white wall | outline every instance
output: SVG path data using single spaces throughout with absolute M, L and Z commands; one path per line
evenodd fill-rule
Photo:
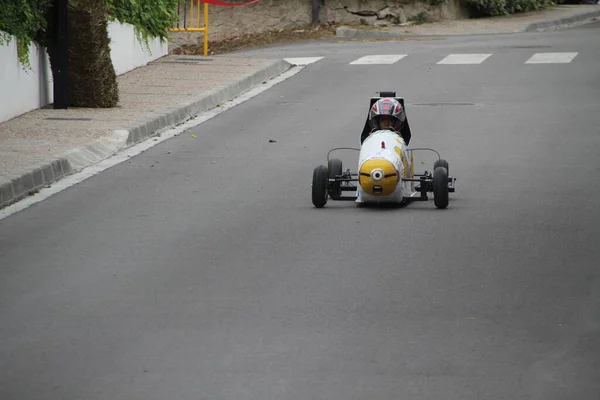
M 133 25 L 114 22 L 110 22 L 108 28 L 108 32 L 111 39 L 111 56 L 116 74 L 119 75 L 132 70 L 147 63 L 168 54 L 168 42 L 162 42 L 158 39 L 150 40 L 149 45 L 150 53 L 144 43 L 140 44 L 135 34 Z
M 5 121 L 13 117 L 44 106 L 52 102 L 52 85 L 50 68 L 47 55 L 44 49 L 40 49 L 33 44 L 30 48 L 29 58 L 31 64 L 30 69 L 26 69 L 18 62 L 16 40 L 12 39 L 8 45 L 0 45 L 0 122 Z
M 25 70 L 18 60 L 16 45 L 16 41 L 12 40 L 8 45 L 0 45 L 0 123 L 22 114 L 45 106 L 53 101 L 53 86 L 49 60 L 45 51 L 32 44 L 29 53 L 31 68 Z M 115 70 L 118 76 L 163 56 L 168 53 L 168 44 L 157 39 L 149 41 L 150 53 L 144 44 L 140 44 L 135 36 L 133 25 L 110 22 L 108 28 L 108 32 L 111 39 L 111 56 Z

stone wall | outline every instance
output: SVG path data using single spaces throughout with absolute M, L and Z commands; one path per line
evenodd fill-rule
M 468 17 L 465 9 L 461 7 L 458 0 L 321 0 L 319 18 L 322 23 L 331 22 L 341 24 L 357 25 L 361 24 L 376 25 L 403 23 L 409 18 L 423 12 L 432 20 L 453 20 Z M 262 0 L 257 3 L 236 7 L 224 7 L 209 5 L 209 40 L 219 40 L 235 36 L 241 33 L 258 33 L 270 30 L 275 30 L 289 28 L 304 28 L 312 23 L 312 0 Z M 173 42 L 177 44 L 197 40 L 202 37 L 202 33 L 172 33 Z M 244 0 L 227 0 L 231 3 L 242 3 Z M 429 3 L 442 2 L 436 6 Z M 183 13 L 181 12 L 181 22 L 183 26 Z M 196 6 L 193 15 L 197 15 Z
M 468 16 L 465 9 L 461 7 L 458 0 L 433 1 L 413 0 L 325 0 L 320 13 L 320 19 L 325 22 L 334 22 L 342 24 L 386 25 L 404 23 L 411 17 L 424 12 L 431 21 L 447 20 L 454 20 L 464 18 Z M 431 5 L 435 2 L 440 4 Z

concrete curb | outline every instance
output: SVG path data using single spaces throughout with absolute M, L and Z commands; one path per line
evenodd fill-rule
M 185 121 L 198 114 L 213 108 L 222 103 L 228 101 L 257 86 L 281 74 L 293 66 L 283 60 L 276 60 L 266 67 L 231 84 L 219 87 L 207 93 L 201 95 L 189 103 L 183 103 L 153 117 L 123 129 L 115 130 L 112 136 L 94 141 L 82 147 L 71 150 L 55 158 L 46 160 L 34 165 L 24 171 L 18 171 L 6 177 L 0 179 L 0 209 L 14 203 L 67 176 L 110 157 L 127 148 L 151 137 L 163 130 Z
M 57 158 L 44 161 L 32 166 L 30 171 L 19 171 L 4 178 L 0 183 L 0 208 L 4 207 L 27 196 L 32 194 L 43 187 L 48 185 L 72 173 L 69 163 L 66 158 Z
M 336 29 L 336 37 L 348 39 L 375 39 L 398 38 L 405 38 L 417 35 L 412 34 L 391 32 L 384 31 L 356 29 L 350 28 L 346 26 L 341 26 Z
M 520 32 L 533 32 L 540 31 L 545 29 L 573 25 L 573 24 L 589 22 L 592 18 L 600 17 L 600 9 L 596 11 L 592 11 L 568 17 L 552 20 L 538 22 L 527 24 L 517 31 Z
M 568 17 L 551 20 L 530 23 L 524 25 L 512 33 L 529 32 L 535 32 L 551 28 L 566 27 L 587 22 L 593 18 L 600 17 L 600 8 L 599 10 L 586 12 Z M 405 38 L 420 36 L 444 36 L 448 34 L 418 34 L 400 33 L 385 31 L 362 29 L 356 29 L 345 26 L 341 26 L 336 29 L 336 37 L 348 39 L 382 39 Z M 481 35 L 486 33 L 471 33 L 466 35 Z M 464 34 L 451 34 L 454 35 L 462 35 Z

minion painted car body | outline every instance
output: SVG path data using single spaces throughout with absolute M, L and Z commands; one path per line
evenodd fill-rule
M 412 165 L 407 147 L 403 139 L 393 132 L 388 130 L 378 130 L 365 139 L 360 150 L 358 166 L 358 173 L 357 202 L 401 202 L 404 197 L 410 196 L 414 189 L 414 182 L 402 178 L 412 178 Z
M 428 193 L 433 192 L 435 207 L 446 208 L 449 202 L 449 193 L 455 191 L 455 178 L 449 176 L 449 166 L 447 161 L 441 158 L 439 153 L 433 149 L 425 148 L 409 148 L 404 135 L 392 130 L 380 129 L 361 135 L 362 148 L 334 148 L 327 154 L 327 166 L 321 165 L 313 169 L 312 200 L 314 206 L 318 208 L 324 207 L 328 199 L 353 201 L 359 205 L 391 203 L 401 204 L 416 200 L 424 201 L 428 200 Z M 413 154 L 417 151 L 432 151 L 439 157 L 433 164 L 432 173 L 426 171 L 417 175 L 414 169 Z M 330 157 L 331 153 L 338 150 L 355 150 L 359 152 L 357 172 L 353 174 L 350 169 L 344 170 L 340 159 Z M 395 97 L 394 92 L 381 92 L 381 97 L 371 98 L 371 104 L 383 97 L 394 97 L 404 105 L 403 99 Z

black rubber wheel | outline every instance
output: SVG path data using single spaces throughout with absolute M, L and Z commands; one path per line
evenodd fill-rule
M 433 190 L 434 198 L 434 203 L 436 207 L 442 209 L 447 207 L 449 202 L 448 172 L 446 168 L 439 166 L 434 170 L 432 186 Z
M 321 165 L 314 169 L 313 173 L 312 190 L 312 201 L 314 206 L 318 208 L 324 207 L 327 202 L 328 194 L 328 175 L 327 166 Z
M 448 161 L 447 161 L 443 159 L 439 159 L 434 162 L 433 170 L 436 171 L 434 170 L 438 167 L 445 167 L 449 176 L 449 166 Z
M 341 176 L 343 172 L 342 167 L 342 161 L 338 159 L 330 159 L 328 163 L 328 175 L 329 179 L 333 179 L 337 176 Z M 330 191 L 331 197 L 341 197 L 341 182 L 332 182 L 330 185 Z

